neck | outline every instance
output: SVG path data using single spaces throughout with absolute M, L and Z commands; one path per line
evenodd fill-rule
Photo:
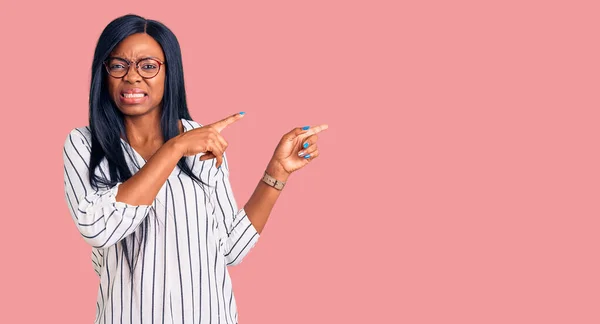
M 124 124 L 128 142 L 131 144 L 137 144 L 141 146 L 148 144 L 158 143 L 162 144 L 164 140 L 160 121 L 161 109 L 155 109 L 146 114 L 137 116 L 124 116 Z M 179 119 L 178 121 L 178 127 L 180 135 L 184 130 L 183 125 Z

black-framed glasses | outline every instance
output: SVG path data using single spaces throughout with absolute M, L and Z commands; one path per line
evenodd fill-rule
M 145 79 L 149 79 L 155 77 L 159 72 L 162 65 L 165 65 L 165 63 L 155 58 L 150 57 L 141 59 L 137 61 L 129 61 L 123 58 L 117 57 L 110 57 L 103 62 L 109 75 L 116 78 L 121 78 L 125 77 L 128 73 L 131 65 L 134 65 L 136 69 L 138 74 Z

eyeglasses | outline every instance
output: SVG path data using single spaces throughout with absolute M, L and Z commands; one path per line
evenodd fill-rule
M 121 78 L 125 77 L 128 73 L 131 65 L 134 65 L 138 74 L 145 79 L 149 79 L 155 77 L 159 73 L 161 65 L 165 65 L 165 63 L 157 59 L 153 58 L 143 58 L 138 61 L 129 61 L 125 59 L 117 57 L 110 57 L 103 62 L 109 75 L 116 78 Z

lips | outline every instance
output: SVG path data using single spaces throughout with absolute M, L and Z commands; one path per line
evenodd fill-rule
M 123 104 L 140 104 L 144 102 L 147 98 L 147 93 L 141 89 L 135 88 L 133 89 L 126 89 L 121 91 L 120 94 L 120 102 Z

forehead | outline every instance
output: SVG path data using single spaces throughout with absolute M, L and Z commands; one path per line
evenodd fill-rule
M 129 36 L 118 44 L 111 53 L 111 56 L 117 56 L 132 59 L 149 56 L 155 57 L 164 60 L 164 54 L 160 45 L 149 35 L 142 33 L 137 33 Z

